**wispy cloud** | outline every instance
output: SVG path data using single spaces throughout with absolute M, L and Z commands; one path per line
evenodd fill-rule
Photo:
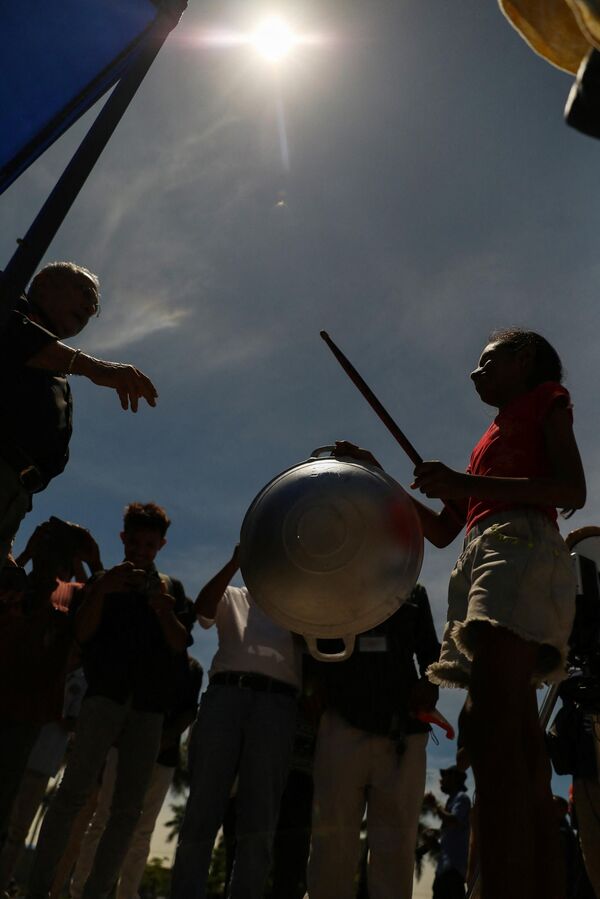
M 94 330 L 94 335 L 91 341 L 92 348 L 98 352 L 108 353 L 136 343 L 154 334 L 179 328 L 191 314 L 190 309 L 178 308 L 170 309 L 168 299 L 162 293 L 151 298 L 130 296 L 126 307 L 122 307 L 115 312 L 105 321 L 100 319 Z

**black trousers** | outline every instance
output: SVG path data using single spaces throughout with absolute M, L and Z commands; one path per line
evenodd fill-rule
M 432 899 L 464 899 L 465 895 L 465 883 L 461 874 L 456 869 L 450 869 L 438 875 L 436 874 L 433 885 Z

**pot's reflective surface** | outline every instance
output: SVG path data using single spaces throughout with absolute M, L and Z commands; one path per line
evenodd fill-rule
M 243 522 L 240 541 L 241 573 L 254 599 L 269 616 L 289 630 L 310 637 L 346 637 L 369 630 L 390 616 L 409 595 L 416 582 L 422 562 L 423 539 L 418 516 L 408 495 L 393 479 L 376 467 L 348 458 L 318 457 L 319 449 L 312 457 L 277 476 L 258 495 L 250 507 Z

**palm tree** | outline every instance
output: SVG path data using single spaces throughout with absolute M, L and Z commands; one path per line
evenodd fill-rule
M 170 843 L 176 841 L 180 833 L 184 817 L 186 805 L 186 801 L 175 803 L 173 803 L 169 806 L 173 816 L 169 821 L 165 822 L 165 828 L 167 831 L 166 841 Z
M 417 843 L 415 855 L 415 876 L 418 881 L 422 876 L 425 857 L 428 856 L 431 862 L 435 863 L 439 855 L 440 846 L 438 837 L 439 830 L 430 826 L 426 820 L 430 815 L 430 808 L 424 804 L 421 810 L 418 825 Z

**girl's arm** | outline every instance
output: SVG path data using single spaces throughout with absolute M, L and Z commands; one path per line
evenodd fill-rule
M 470 497 L 483 500 L 507 502 L 523 505 L 535 505 L 577 509 L 583 507 L 586 497 L 586 487 L 582 464 L 573 432 L 570 413 L 565 407 L 555 406 L 549 413 L 544 422 L 545 445 L 552 473 L 548 478 L 514 478 L 472 475 L 455 471 L 439 462 L 425 462 L 415 468 L 415 480 L 411 486 L 430 498 L 453 499 L 464 499 Z
M 453 506 L 457 507 L 456 512 L 445 506 L 442 511 L 438 513 L 411 497 L 413 503 L 419 516 L 423 533 L 426 539 L 436 547 L 441 548 L 448 546 L 463 529 L 466 518 L 466 502 L 454 501 Z M 464 509 L 464 517 L 459 517 L 458 511 Z

